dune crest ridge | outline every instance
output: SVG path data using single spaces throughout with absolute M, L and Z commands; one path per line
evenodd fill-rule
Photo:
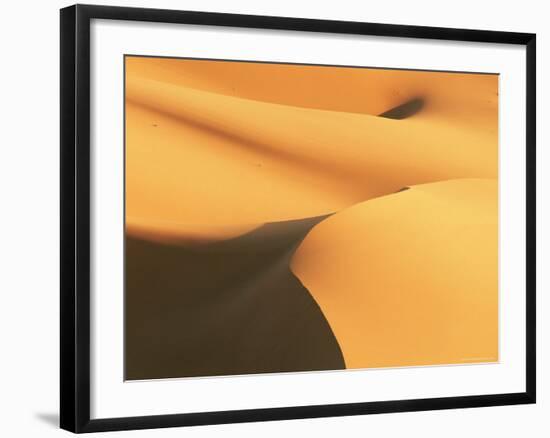
M 410 187 L 405 191 L 361 203 L 328 218 L 312 229 L 292 257 L 291 269 L 309 291 L 320 306 L 339 342 L 348 368 L 358 368 L 478 362 L 493 362 L 498 360 L 497 328 L 498 324 L 498 185 L 496 180 L 460 179 Z

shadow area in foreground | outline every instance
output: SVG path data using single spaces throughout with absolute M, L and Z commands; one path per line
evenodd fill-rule
M 125 372 L 127 380 L 144 379 L 344 369 L 345 365 L 341 350 L 320 308 L 289 268 L 293 252 L 311 228 L 327 216 L 299 220 L 270 223 L 237 238 L 190 248 L 180 244 L 160 244 L 126 236 L 125 351 Z

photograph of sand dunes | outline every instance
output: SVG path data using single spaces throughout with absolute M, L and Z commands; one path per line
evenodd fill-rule
M 498 362 L 498 74 L 489 74 L 134 56 L 125 56 L 125 379 L 132 380 L 483 363 Z

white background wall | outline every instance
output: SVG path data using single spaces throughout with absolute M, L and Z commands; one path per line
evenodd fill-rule
M 58 176 L 59 90 L 58 9 L 71 3 L 62 1 L 27 1 L 3 3 L 0 30 L 0 149 L 0 231 L 0 435 L 8 437 L 38 437 L 61 436 L 68 433 L 57 429 L 58 387 L 58 356 L 59 216 Z M 230 425 L 117 433 L 117 436 L 186 436 L 190 437 L 325 436 L 449 437 L 550 436 L 550 381 L 543 369 L 548 363 L 548 348 L 542 346 L 549 338 L 550 324 L 546 324 L 541 315 L 548 314 L 550 301 L 542 297 L 550 286 L 550 257 L 550 233 L 544 225 L 550 218 L 549 195 L 550 173 L 545 171 L 550 165 L 550 152 L 543 146 L 548 143 L 548 131 L 543 122 L 549 118 L 549 88 L 545 77 L 550 77 L 549 59 L 550 31 L 546 1 L 526 0 L 519 2 L 461 0 L 457 2 L 392 0 L 374 2 L 346 0 L 332 1 L 279 0 L 275 1 L 235 0 L 112 1 L 103 0 L 102 4 L 272 15 L 529 32 L 536 32 L 538 41 L 538 197 L 538 292 L 539 403 L 535 405 L 447 411 Z

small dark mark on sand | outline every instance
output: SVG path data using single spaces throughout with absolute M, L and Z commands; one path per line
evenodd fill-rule
M 424 104 L 424 100 L 420 98 L 414 98 L 379 115 L 381 117 L 398 120 L 404 119 L 409 117 L 417 113 L 423 108 Z

